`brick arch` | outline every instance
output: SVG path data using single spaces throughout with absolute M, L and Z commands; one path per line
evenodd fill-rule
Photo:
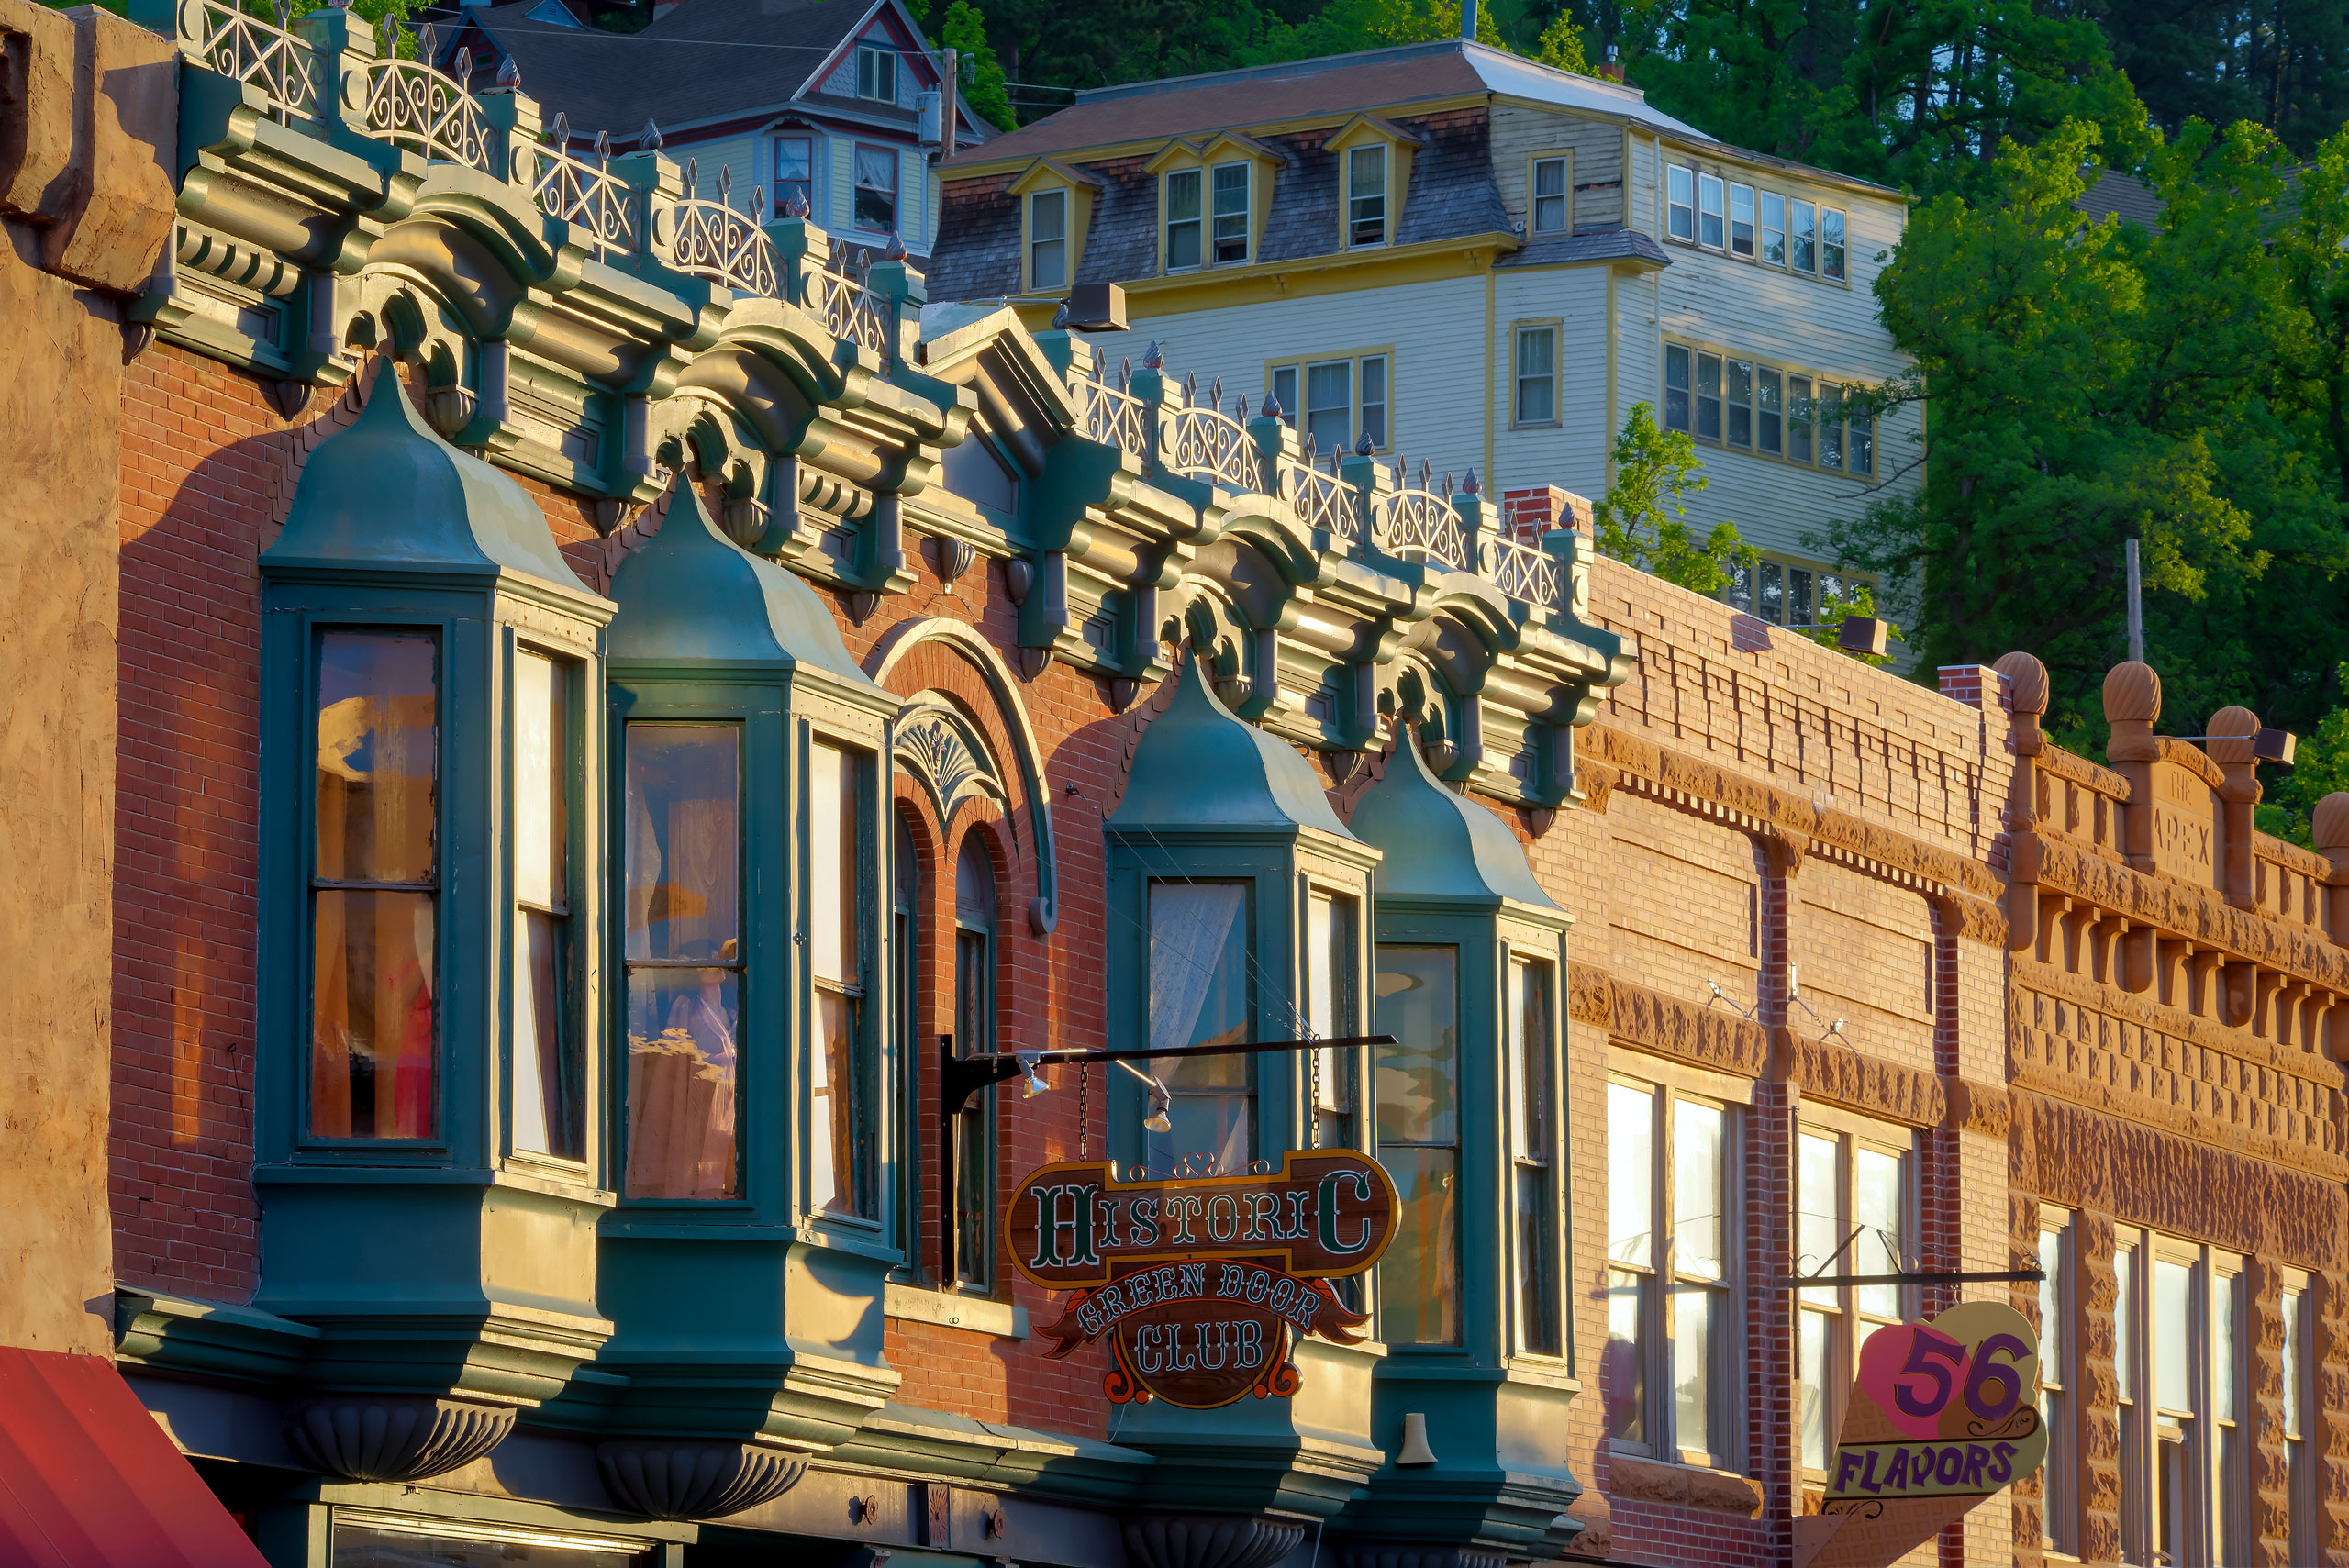
M 865 660 L 867 673 L 885 689 L 907 700 L 929 692 L 947 698 L 974 725 L 987 746 L 1007 796 L 996 830 L 1002 836 L 999 890 L 1015 895 L 1025 881 L 1030 934 L 1040 939 L 1051 936 L 1058 917 L 1058 869 L 1041 745 L 1018 692 L 1018 683 L 995 649 L 969 624 L 946 617 L 928 617 L 901 623 L 878 641 Z

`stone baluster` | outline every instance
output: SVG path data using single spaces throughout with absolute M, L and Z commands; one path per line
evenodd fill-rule
M 519 185 L 527 198 L 537 179 L 536 152 L 543 124 L 538 102 L 519 90 L 488 93 L 478 97 L 484 116 L 497 137 L 492 150 L 493 164 L 506 182 Z
M 786 217 L 764 225 L 765 231 L 774 245 L 782 274 L 780 284 L 786 301 L 814 310 L 811 293 L 811 274 L 829 267 L 832 243 L 827 232 L 810 218 Z
M 676 162 L 659 151 L 641 151 L 612 158 L 609 167 L 612 176 L 629 187 L 641 261 L 666 261 L 675 241 L 676 206 L 685 195 L 681 171 Z
M 318 7 L 294 20 L 287 30 L 316 50 L 320 70 L 318 106 L 328 140 L 351 150 L 354 139 L 373 149 L 375 141 L 367 134 L 368 68 L 378 57 L 377 42 L 371 25 L 347 9 L 329 6 Z
M 1296 433 L 1282 417 L 1277 405 L 1268 394 L 1258 416 L 1248 422 L 1249 434 L 1257 450 L 1263 476 L 1260 486 L 1262 494 L 1279 498 L 1295 499 L 1286 481 L 1286 471 L 1302 462 L 1302 450 Z
M 1364 548 L 1372 545 L 1374 523 L 1382 511 L 1384 502 L 1396 489 L 1394 472 L 1358 446 L 1355 453 L 1344 459 L 1340 465 L 1340 478 L 1353 488 L 1358 539 Z
M 927 299 L 926 277 L 903 258 L 878 261 L 872 266 L 869 278 L 871 290 L 888 302 L 890 358 L 901 363 L 911 360 L 918 338 L 920 311 Z

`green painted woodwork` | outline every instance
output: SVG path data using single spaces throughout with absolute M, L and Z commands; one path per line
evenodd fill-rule
M 1458 1344 L 1392 1344 L 1376 1371 L 1370 1430 L 1390 1457 L 1336 1526 L 1363 1542 L 1441 1544 L 1468 1541 L 1514 1556 L 1553 1556 L 1571 1532 L 1552 1527 L 1582 1489 L 1565 1464 L 1560 1438 L 1575 1387 L 1564 1215 L 1551 1232 L 1564 1356 L 1521 1355 L 1515 1348 L 1508 1088 L 1502 1010 L 1512 956 L 1550 965 L 1551 1169 L 1563 1172 L 1563 989 L 1568 916 L 1540 891 L 1521 846 L 1498 817 L 1439 782 L 1419 754 L 1414 728 L 1403 725 L 1382 777 L 1357 800 L 1350 825 L 1383 856 L 1376 880 L 1376 941 L 1457 951 L 1458 1234 L 1461 1328 Z M 1393 1463 L 1408 1412 L 1424 1414 L 1435 1466 L 1403 1468 Z
M 1355 838 L 1331 809 L 1319 779 L 1291 746 L 1238 719 L 1207 684 L 1200 659 L 1185 662 L 1171 702 L 1144 731 L 1132 757 L 1126 793 L 1107 824 L 1115 832 L 1267 828 L 1286 833 L 1312 830 L 1350 841 Z
M 586 1085 L 587 1158 L 576 1162 L 514 1151 L 510 1132 L 513 898 L 510 670 L 523 642 L 562 656 L 572 670 L 569 754 L 559 765 L 568 785 L 573 929 L 592 930 L 597 915 L 600 749 L 586 716 L 601 707 L 601 645 L 612 607 L 570 573 L 538 512 L 510 477 L 445 442 L 416 415 L 395 374 L 381 373 L 359 418 L 311 454 L 278 539 L 262 553 L 261 954 L 256 1130 L 262 1271 L 253 1307 L 320 1330 L 303 1353 L 301 1382 L 315 1392 L 401 1392 L 526 1406 L 555 1394 L 610 1331 L 595 1301 L 595 1228 L 604 1206 L 601 1084 Z M 431 1135 L 418 1140 L 330 1140 L 307 1133 L 311 982 L 309 895 L 315 755 L 312 650 L 322 628 L 424 630 L 438 639 L 437 1010 Z M 573 1029 L 600 1032 L 600 968 L 589 944 L 573 942 L 562 986 Z
M 848 1440 L 898 1384 L 883 1356 L 883 1284 L 899 1256 L 885 1227 L 896 1173 L 884 1158 L 894 1135 L 886 1109 L 903 1101 L 878 1042 L 889 1039 L 885 890 L 890 758 L 885 736 L 899 700 L 873 683 L 850 657 L 831 615 L 804 582 L 721 536 L 691 484 L 679 483 L 661 527 L 615 573 L 609 740 L 616 798 L 624 787 L 630 722 L 697 721 L 740 726 L 742 977 L 738 1006 L 740 1196 L 727 1200 L 623 1198 L 602 1223 L 596 1298 L 616 1327 L 596 1364 L 621 1383 L 579 1387 L 546 1413 L 548 1419 L 600 1432 L 754 1440 L 817 1451 Z M 862 749 L 872 758 L 860 789 L 864 862 L 859 916 L 863 992 L 859 1040 L 871 1060 L 878 1191 L 872 1219 L 813 1212 L 807 1166 L 817 1041 L 807 931 L 823 914 L 810 906 L 807 749 L 818 735 Z M 615 989 L 607 1058 L 615 1084 L 625 1084 L 629 1064 L 620 919 L 607 938 Z M 616 814 L 611 854 L 617 889 L 625 873 L 624 828 Z M 629 1129 L 617 1127 L 618 1160 L 625 1162 Z

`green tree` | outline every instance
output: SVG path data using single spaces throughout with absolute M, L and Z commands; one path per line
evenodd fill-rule
M 1561 10 L 1541 32 L 1533 47 L 1531 57 L 1540 63 L 1559 70 L 1584 74 L 1591 73 L 1591 66 L 1586 54 L 1583 35 L 1567 12 Z
M 1638 403 L 1631 410 L 1614 448 L 1616 477 L 1595 512 L 1600 552 L 1700 594 L 1717 595 L 1731 583 L 1732 568 L 1753 559 L 1732 522 L 1723 521 L 1700 539 L 1687 521 L 1687 498 L 1702 493 L 1709 485 L 1689 434 L 1660 429 L 1649 404 Z
M 962 98 L 972 111 L 1003 131 L 1012 128 L 1016 122 L 1008 94 L 1006 72 L 988 39 L 984 14 L 968 0 L 953 0 L 945 14 L 939 39 L 941 46 L 960 50 L 959 66 L 963 75 Z

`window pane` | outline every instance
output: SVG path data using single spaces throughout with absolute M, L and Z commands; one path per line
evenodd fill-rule
M 1307 368 L 1307 433 L 1319 454 L 1351 451 L 1354 443 L 1351 426 L 1353 366 L 1349 360 L 1311 365 Z
M 2235 1370 L 2237 1362 L 2241 1288 L 2239 1280 L 2231 1276 L 2213 1280 L 2212 1299 L 2213 1313 L 2210 1376 L 2212 1394 L 2212 1412 L 2216 1419 L 2231 1421 L 2238 1418 Z
M 1759 450 L 1769 455 L 1778 455 L 1781 450 L 1783 406 L 1781 373 L 1776 369 L 1765 367 L 1759 369 L 1757 378 L 1757 446 Z
M 1353 976 L 1353 936 L 1355 900 L 1315 893 L 1308 903 L 1308 1024 L 1317 1038 L 1340 1038 L 1354 1032 Z M 1320 1125 L 1314 1147 L 1331 1148 L 1352 1146 L 1352 1054 L 1330 1049 L 1312 1052 L 1312 1066 L 1319 1078 L 1312 1090 Z
M 1694 239 L 1693 172 L 1686 167 L 1672 165 L 1667 169 L 1669 201 L 1668 232 L 1671 238 L 1686 240 Z
M 1782 195 L 1765 192 L 1760 198 L 1761 222 L 1760 260 L 1768 265 L 1780 266 L 1786 265 L 1786 199 Z
M 315 893 L 311 1131 L 318 1137 L 422 1139 L 432 1134 L 433 1051 L 436 1030 L 434 896 L 430 893 L 322 889 Z
M 810 1207 L 826 1212 L 860 1215 L 869 1212 L 865 1191 L 866 1161 L 862 1115 L 863 1089 L 856 1049 L 859 1008 L 854 998 L 821 989 L 816 995 L 817 1039 L 812 1055 L 813 1077 L 810 1110 Z
M 1791 204 L 1793 221 L 1792 248 L 1794 271 L 1809 273 L 1817 272 L 1817 224 L 1815 205 L 1809 202 L 1796 201 Z
M 1249 254 L 1249 172 L 1246 163 L 1220 165 L 1212 172 L 1214 240 L 1214 261 L 1246 261 Z
M 1831 279 L 1842 280 L 1846 274 L 1845 213 L 1836 209 L 1823 209 L 1821 213 L 1821 229 L 1822 275 Z
M 1753 443 L 1753 367 L 1750 361 L 1732 359 L 1725 361 L 1726 440 L 1730 445 L 1750 447 Z
M 1787 602 L 1785 624 L 1792 628 L 1814 624 L 1812 594 L 1813 573 L 1808 569 L 1789 566 L 1787 570 Z
M 1902 1180 L 1905 1161 L 1900 1156 L 1865 1148 L 1855 1151 L 1853 1222 L 1866 1229 L 1853 1248 L 1854 1266 L 1850 1272 L 1867 1273 L 1905 1272 L 1909 1265 L 1905 1260 Z M 1899 1317 L 1903 1288 L 1891 1284 L 1855 1287 L 1855 1304 L 1861 1313 L 1887 1318 Z
M 2155 1403 L 2160 1409 L 2191 1411 L 2196 1407 L 2192 1386 L 2192 1359 L 2194 1267 L 2189 1264 L 2157 1258 L 2153 1268 L 2153 1319 L 2151 1330 Z
M 1775 624 L 1784 624 L 1784 569 L 1782 563 L 1773 561 L 1764 561 L 1759 565 L 1760 592 L 1757 611 L 1758 617 Z
M 1541 160 L 1535 164 L 1532 208 L 1532 228 L 1537 233 L 1564 232 L 1568 226 L 1568 206 L 1566 185 L 1566 164 L 1564 159 Z
M 1555 336 L 1553 328 L 1528 328 L 1518 333 L 1518 400 L 1517 419 L 1519 423 L 1544 423 L 1555 418 L 1554 381 Z
M 995 1229 L 995 1158 L 988 1136 L 987 1109 L 993 1103 L 992 1095 L 974 1095 L 956 1120 L 956 1273 L 958 1281 L 985 1287 L 989 1282 Z M 956 1047 L 959 1054 L 977 1054 L 993 1049 L 994 983 L 991 940 L 984 931 L 958 930 L 955 942 Z M 974 840 L 965 839 L 966 851 Z
M 1812 459 L 1811 438 L 1811 382 L 1805 377 L 1789 377 L 1787 381 L 1787 423 L 1788 427 L 1787 457 L 1794 462 L 1809 463 Z
M 810 964 L 816 977 L 851 985 L 860 982 L 861 955 L 857 892 L 861 879 L 859 788 L 860 759 L 839 748 L 818 742 L 809 748 Z
M 1820 465 L 1827 468 L 1841 469 L 1842 465 L 1842 390 L 1840 385 L 1830 384 L 1821 386 L 1819 421 Z
M 1675 1100 L 1673 1108 L 1674 1215 L 1674 1264 L 1676 1272 L 1717 1280 L 1724 1277 L 1726 1225 L 1723 1151 L 1723 1112 L 1718 1107 L 1687 1100 Z M 1688 1442 L 1684 1435 L 1683 1446 L 1702 1446 Z
M 894 149 L 858 145 L 854 150 L 854 217 L 858 228 L 878 231 L 894 231 L 898 156 Z
M 1386 237 L 1386 147 L 1376 146 L 1353 149 L 1349 153 L 1349 242 L 1356 245 L 1382 243 Z
M 1716 1292 L 1707 1287 L 1677 1284 L 1673 1287 L 1674 1329 L 1674 1390 L 1675 1440 L 1679 1448 L 1694 1451 L 1712 1452 L 1710 1408 L 1710 1365 L 1714 1352 Z
M 1730 581 L 1724 590 L 1724 603 L 1750 614 L 1753 608 L 1754 573 L 1752 563 L 1742 559 L 1730 563 L 1727 569 Z
M 437 762 L 437 684 L 434 638 L 426 634 L 327 632 L 319 639 L 317 704 L 316 875 L 324 881 L 421 883 L 434 879 Z
M 1698 243 L 1706 247 L 1719 249 L 1723 246 L 1723 183 L 1718 175 L 1700 173 L 1698 180 Z
M 1754 255 L 1754 192 L 1751 186 L 1732 183 L 1730 187 L 1730 250 L 1732 255 L 1749 258 Z
M 1856 475 L 1872 475 L 1874 465 L 1873 419 L 1871 414 L 1854 407 L 1848 415 L 1850 472 Z
M 1798 1354 L 1800 1453 L 1802 1465 L 1810 1470 L 1826 1470 L 1829 1461 L 1830 1401 L 1828 1395 L 1832 1324 L 1826 1313 L 1806 1310 L 1798 1314 Z
M 1721 361 L 1719 355 L 1701 353 L 1697 355 L 1696 419 L 1695 434 L 1699 438 L 1718 440 L 1721 434 Z
M 562 671 L 549 659 L 532 652 L 518 651 L 515 662 L 515 719 L 514 785 L 515 802 L 515 895 L 518 902 L 560 910 L 567 904 L 564 892 L 567 832 L 565 804 L 562 788 L 565 685 Z
M 1361 428 L 1370 436 L 1374 447 L 1384 450 L 1388 444 L 1387 425 L 1387 361 L 1384 356 L 1369 356 L 1361 361 Z
M 1171 269 L 1200 265 L 1202 258 L 1201 214 L 1201 172 L 1196 169 L 1168 174 L 1165 186 L 1168 221 L 1166 266 Z
M 1515 1173 L 1515 1215 L 1519 1290 L 1519 1330 L 1523 1350 L 1539 1354 L 1555 1354 L 1559 1350 L 1555 1300 L 1555 1280 L 1551 1237 L 1555 1205 L 1551 1196 L 1551 1177 L 1547 1168 L 1520 1167 Z
M 1298 407 L 1297 390 L 1297 371 L 1295 367 L 1281 367 L 1273 372 L 1273 395 L 1282 412 L 1283 417 L 1294 428 Z
M 1378 1264 L 1379 1337 L 1388 1344 L 1456 1343 L 1459 1339 L 1456 1149 L 1408 1147 L 1382 1149 L 1379 1159 L 1397 1185 L 1401 1207 L 1392 1241 Z
M 2301 1367 L 2304 1340 L 2304 1294 L 2296 1290 L 2282 1293 L 2280 1303 L 2284 1331 L 2280 1360 L 2282 1425 L 2287 1437 L 2297 1438 L 2302 1436 L 2302 1381 Z M 2299 1500 L 2297 1496 L 2292 1499 L 2296 1512 Z
M 2068 1383 L 2063 1351 L 2065 1329 L 2062 1309 L 2062 1232 L 2043 1230 L 2039 1239 L 2039 1265 L 2043 1276 L 2038 1290 L 2040 1324 L 2039 1351 L 2041 1379 L 2043 1384 L 2059 1385 Z
M 1380 1144 L 1409 1143 L 1451 1144 L 1457 1142 L 1457 1042 L 1456 950 L 1446 947 L 1412 947 L 1381 944 L 1376 951 L 1375 1031 L 1397 1036 L 1397 1045 L 1376 1047 L 1377 1126 Z
M 585 1070 L 582 1043 L 567 1018 L 567 921 L 551 914 L 527 909 L 517 911 L 514 986 L 515 1018 L 512 1034 L 514 1147 L 571 1160 L 584 1158 Z
M 1645 1381 L 1647 1323 L 1646 1296 L 1650 1282 L 1645 1275 L 1610 1270 L 1607 1292 L 1608 1341 L 1604 1369 L 1609 1436 L 1627 1442 L 1645 1442 Z
M 731 948 L 739 932 L 739 729 L 733 725 L 677 725 L 641 723 L 627 726 L 626 955 L 629 958 L 736 962 Z
M 1798 1206 L 1797 1273 L 1856 1272 L 1843 1267 L 1826 1267 L 1845 1239 L 1838 1175 L 1838 1143 L 1833 1137 L 1804 1133 L 1798 1139 L 1797 1202 Z M 1805 1292 L 1805 1300 L 1834 1306 L 1837 1292 L 1823 1286 Z
M 1691 417 L 1689 385 L 1690 380 L 1690 354 L 1687 348 L 1667 344 L 1664 352 L 1665 387 L 1664 396 L 1663 423 L 1665 428 L 1687 431 L 1690 428 Z
M 2132 1341 L 2135 1312 L 2135 1248 L 2116 1248 L 2114 1265 L 2116 1280 L 2116 1305 L 2113 1316 L 2114 1362 L 2118 1398 L 2133 1399 L 2138 1389 Z
M 1612 1262 L 1645 1267 L 1653 1263 L 1653 1144 L 1656 1099 L 1652 1091 L 1629 1085 L 1609 1084 L 1608 1108 L 1609 1201 L 1608 1258 Z
M 1030 286 L 1038 288 L 1058 287 L 1065 283 L 1067 192 L 1062 191 L 1040 193 L 1031 198 L 1030 232 L 1031 244 Z
M 739 979 L 733 969 L 631 968 L 629 987 L 629 1062 L 626 1195 L 636 1198 L 709 1199 L 739 1197 L 737 1132 Z
M 1556 1269 L 1553 1236 L 1556 1209 L 1551 1175 L 1552 1131 L 1551 1032 L 1547 1017 L 1551 969 L 1542 964 L 1513 961 L 1509 967 L 1509 1012 L 1513 1033 L 1510 1064 L 1512 1151 L 1517 1161 L 1515 1203 L 1517 1228 L 1520 1332 L 1525 1349 L 1541 1353 L 1556 1352 Z
M 1148 1012 L 1152 1047 L 1159 1049 L 1247 1040 L 1251 1014 L 1247 971 L 1248 890 L 1243 884 L 1152 884 Z M 1171 1170 L 1186 1155 L 1210 1156 L 1226 1171 L 1242 1171 L 1253 1156 L 1251 1081 L 1247 1057 L 1232 1055 L 1154 1061 L 1150 1066 L 1172 1092 L 1171 1132 L 1149 1134 L 1146 1158 L 1157 1169 Z
M 996 884 L 992 861 L 984 840 L 975 833 L 965 834 L 956 856 L 956 918 L 959 926 L 981 931 L 993 931 L 996 917 Z

